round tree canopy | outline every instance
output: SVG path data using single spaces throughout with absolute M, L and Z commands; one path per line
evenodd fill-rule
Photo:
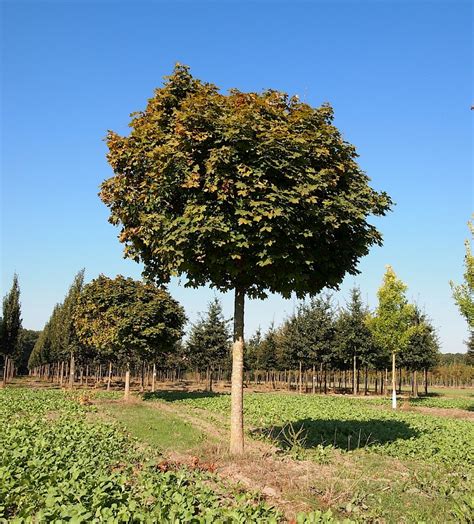
M 367 220 L 370 215 L 385 215 L 392 203 L 387 194 L 373 190 L 365 173 L 358 167 L 356 149 L 344 140 L 333 122 L 333 109 L 328 105 L 314 108 L 295 97 L 273 90 L 256 93 L 244 93 L 234 89 L 224 96 L 216 87 L 193 78 L 186 66 L 177 65 L 173 73 L 149 101 L 145 111 L 133 114 L 130 136 L 122 137 L 110 131 L 107 138 L 108 158 L 115 174 L 102 184 L 100 196 L 111 211 L 110 222 L 121 226 L 120 240 L 125 244 L 125 256 L 144 262 L 146 275 L 166 284 L 172 276 L 186 275 L 188 286 L 196 287 L 208 283 L 221 290 L 240 289 L 252 297 L 264 297 L 267 291 L 280 293 L 284 296 L 314 294 L 326 287 L 337 287 L 346 273 L 356 274 L 358 261 L 372 245 L 381 243 L 381 234 Z

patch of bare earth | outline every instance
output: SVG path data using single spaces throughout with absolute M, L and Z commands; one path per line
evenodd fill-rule
M 409 410 L 414 412 L 418 412 L 430 415 L 440 416 L 444 417 L 460 419 L 474 421 L 474 412 L 453 408 L 442 408 L 428 407 L 419 406 L 415 407 L 411 407 Z

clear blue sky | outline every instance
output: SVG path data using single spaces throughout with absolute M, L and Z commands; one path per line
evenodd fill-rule
M 270 87 L 296 94 L 313 105 L 328 101 L 335 107 L 336 121 L 347 140 L 357 145 L 361 164 L 377 189 L 385 189 L 397 203 L 392 214 L 376 221 L 385 238 L 384 248 L 375 248 L 360 264 L 361 276 L 347 278 L 335 299 L 342 304 L 354 282 L 373 307 L 386 263 L 409 285 L 408 297 L 425 307 L 439 331 L 443 352 L 465 351 L 466 325 L 454 307 L 448 281 L 461 279 L 467 223 L 473 209 L 472 130 L 472 9 L 470 3 L 453 0 L 437 1 L 228 2 L 52 1 L 2 1 L 2 14 L 2 294 L 10 287 L 14 270 L 20 274 L 24 327 L 41 329 L 55 302 L 61 301 L 76 271 L 85 266 L 87 280 L 102 272 L 113 277 L 119 273 L 139 278 L 141 267 L 123 259 L 117 232 L 107 221 L 108 211 L 97 197 L 98 185 L 112 173 L 105 160 L 106 147 L 102 140 L 108 128 L 125 134 L 130 112 L 141 109 L 176 61 L 190 65 L 194 75 L 226 89 L 257 90 Z M 290 314 L 296 303 L 276 297 L 247 304 L 246 334 Z M 186 290 L 175 281 L 170 288 L 193 320 L 215 293 L 208 289 Z M 225 313 L 232 316 L 232 297 L 224 296 Z

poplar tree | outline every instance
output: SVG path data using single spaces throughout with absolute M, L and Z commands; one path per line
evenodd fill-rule
M 19 340 L 20 333 L 22 326 L 20 296 L 20 289 L 18 279 L 18 275 L 14 274 L 11 290 L 5 296 L 3 300 L 3 305 L 1 327 L 0 351 L 4 357 L 3 386 L 6 385 L 8 369 L 11 364 L 13 355 L 17 349 Z
M 245 93 L 234 89 L 223 95 L 216 86 L 194 78 L 185 66 L 177 65 L 173 73 L 148 102 L 146 109 L 133 115 L 129 137 L 110 131 L 107 136 L 108 158 L 115 175 L 102 184 L 100 196 L 111 212 L 110 222 L 121 227 L 119 239 L 125 244 L 125 256 L 144 263 L 146 276 L 164 285 L 174 276 L 185 276 L 187 286 L 196 287 L 208 284 L 220 291 L 234 291 L 234 323 L 231 401 L 231 453 L 243 453 L 243 374 L 245 297 L 265 298 L 270 291 L 289 298 L 293 292 L 300 298 L 317 293 L 325 287 L 337 288 L 347 273 L 356 274 L 359 259 L 367 254 L 371 246 L 381 244 L 381 234 L 367 220 L 370 215 L 384 215 L 390 207 L 390 197 L 371 189 L 367 175 L 358 167 L 355 147 L 345 141 L 333 123 L 333 109 L 327 104 L 315 108 L 285 93 L 273 90 Z

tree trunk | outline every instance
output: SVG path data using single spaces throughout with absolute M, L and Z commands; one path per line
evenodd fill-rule
M 299 393 L 301 396 L 302 392 L 302 363 L 303 362 L 299 361 Z
M 208 391 L 212 393 L 213 383 L 213 371 L 211 367 L 209 370 L 209 376 Z
M 112 370 L 112 363 L 110 360 L 108 370 L 107 387 L 107 391 L 110 391 L 111 384 Z
M 418 398 L 418 387 L 417 376 L 417 372 L 415 369 L 413 372 L 413 394 L 414 398 Z
M 75 361 L 73 353 L 71 351 L 70 356 L 70 360 L 69 389 L 73 389 L 74 385 L 75 367 Z
M 368 395 L 368 366 L 365 366 L 365 370 L 364 387 L 364 395 Z
M 7 356 L 5 356 L 4 359 L 3 380 L 2 378 L 2 387 L 5 387 L 7 383 L 8 364 L 8 360 L 9 360 Z
M 156 373 L 156 365 L 157 364 L 153 363 L 153 367 L 152 378 L 151 392 L 155 392 Z
M 356 355 L 354 355 L 353 360 L 353 394 L 356 395 L 357 393 L 356 377 L 357 375 L 357 359 Z
M 424 384 L 425 396 L 429 395 L 428 394 L 428 372 L 426 368 L 424 370 Z
M 61 362 L 60 375 L 60 384 L 59 384 L 62 389 L 63 384 L 64 374 L 64 361 Z
M 392 352 L 392 408 L 395 409 L 397 408 L 396 377 L 396 356 L 395 352 Z
M 130 367 L 128 363 L 127 366 L 125 376 L 125 380 L 124 399 L 127 400 L 128 400 L 130 396 Z
M 231 392 L 231 420 L 230 453 L 237 455 L 243 454 L 244 448 L 243 417 L 243 367 L 244 345 L 244 312 L 245 294 L 244 290 L 236 288 L 235 292 L 234 311 L 234 329 L 232 353 L 232 369 Z

